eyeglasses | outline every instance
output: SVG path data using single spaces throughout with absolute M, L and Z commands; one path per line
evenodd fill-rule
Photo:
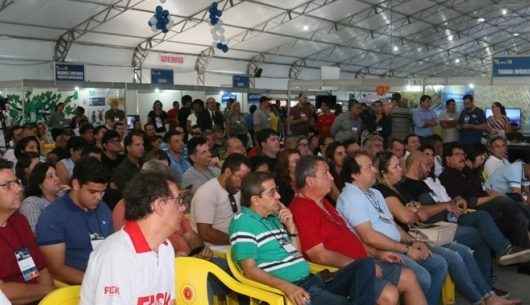
M 262 192 L 260 196 L 264 194 L 269 197 L 274 197 L 275 194 L 279 194 L 279 191 L 277 187 L 273 187 L 275 188 L 271 188 Z
M 177 205 L 180 206 L 184 206 L 184 201 L 185 195 L 186 194 L 182 193 L 178 195 L 180 196 L 174 197 L 168 197 L 165 199 L 170 200 L 174 200 Z
M 0 187 L 6 187 L 6 188 L 11 190 L 14 186 L 22 186 L 22 184 L 21 180 L 18 179 L 14 180 L 8 181 L 2 184 L 0 184 Z

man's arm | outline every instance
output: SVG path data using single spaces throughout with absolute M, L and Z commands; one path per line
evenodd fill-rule
M 41 299 L 54 289 L 55 289 L 52 279 L 47 269 L 43 269 L 39 271 L 39 276 L 38 283 L 34 284 L 19 283 L 11 282 L 0 282 L 0 289 L 7 297 L 13 304 L 27 304 L 35 302 Z
M 229 243 L 229 239 L 228 234 L 213 228 L 212 224 L 202 223 L 197 223 L 197 228 L 199 236 L 205 241 L 216 245 L 228 245 Z
M 430 219 L 432 217 L 442 212 L 451 210 L 452 203 L 448 202 L 450 203 L 438 203 L 434 205 L 424 206 L 422 205 L 419 209 L 417 214 L 420 220 L 422 221 L 426 221 Z
M 402 253 L 406 253 L 408 250 L 408 246 L 399 242 L 394 241 L 382 234 L 373 229 L 370 222 L 368 221 L 355 226 L 355 230 L 359 235 L 363 242 L 369 246 L 379 250 L 390 251 Z
M 48 264 L 49 269 L 54 278 L 60 281 L 70 284 L 75 285 L 80 285 L 83 279 L 84 272 L 78 270 L 69 266 L 65 265 L 65 243 L 60 243 L 58 244 L 40 246 L 40 249 L 45 257 Z
M 353 259 L 331 250 L 326 249 L 322 243 L 317 245 L 306 251 L 307 257 L 313 262 L 324 265 L 331 266 L 339 268 L 343 267 L 351 263 Z
M 271 275 L 257 267 L 256 262 L 252 259 L 245 259 L 240 262 L 244 275 L 250 279 L 262 283 L 280 290 L 285 293 L 292 302 L 297 305 L 303 305 L 310 300 L 310 295 L 304 289 L 284 280 L 275 277 Z

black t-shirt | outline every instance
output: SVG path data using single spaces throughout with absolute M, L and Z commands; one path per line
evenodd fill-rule
M 382 184 L 378 184 L 374 186 L 374 188 L 380 191 L 385 199 L 385 200 L 390 197 L 395 197 L 399 199 L 404 206 L 407 202 L 402 196 L 401 194 L 392 189 L 386 185 Z M 404 231 L 408 232 L 409 228 L 407 224 L 400 222 L 397 218 L 393 218 L 396 222 Z
M 431 195 L 432 191 L 426 183 L 421 180 L 416 180 L 405 177 L 401 182 L 396 185 L 396 188 L 407 201 L 405 202 L 415 201 L 419 202 L 423 205 L 432 205 L 436 204 L 436 203 Z M 446 220 L 447 216 L 447 212 L 445 211 L 432 216 L 427 222 L 429 223 Z
M 111 174 L 113 173 L 114 169 L 118 167 L 119 165 L 123 160 L 123 155 L 118 155 L 116 159 L 110 159 L 104 152 L 101 157 L 101 162 L 103 165 L 109 172 Z
M 149 112 L 148 116 L 149 120 L 155 127 L 156 132 L 165 132 L 166 130 L 165 123 L 166 125 L 167 115 L 165 111 L 161 111 L 161 112 L 157 114 L 153 110 Z

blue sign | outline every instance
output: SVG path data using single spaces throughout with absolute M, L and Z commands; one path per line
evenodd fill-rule
M 495 57 L 493 61 L 492 71 L 493 77 L 525 77 L 530 76 L 530 57 Z
M 169 69 L 151 69 L 151 84 L 156 85 L 174 85 L 174 71 Z
M 259 104 L 259 100 L 260 102 L 261 95 L 252 94 L 251 96 L 249 93 L 247 100 L 248 100 L 248 104 Z
M 85 66 L 81 64 L 73 64 L 55 63 L 55 79 L 58 81 L 85 81 Z
M 233 87 L 236 88 L 249 88 L 250 84 L 250 79 L 248 75 L 233 75 Z

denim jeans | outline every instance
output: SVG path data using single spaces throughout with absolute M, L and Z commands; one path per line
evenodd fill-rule
M 422 289 L 429 305 L 439 305 L 440 301 L 443 282 L 447 274 L 448 265 L 445 259 L 440 255 L 433 253 L 430 257 L 422 261 L 415 261 L 404 254 L 400 255 L 402 260 L 403 265 L 413 270 Z
M 483 275 L 491 286 L 493 284 L 492 251 L 497 258 L 504 255 L 511 245 L 499 229 L 490 214 L 484 211 L 477 211 L 459 216 L 457 230 L 455 236 L 455 240 L 459 243 L 467 246 L 473 250 L 476 261 Z
M 488 212 L 492 217 L 502 233 L 508 238 L 513 245 L 524 248 L 530 248 L 530 241 L 528 235 L 529 219 L 521 206 L 516 202 L 506 196 L 498 196 L 493 199 L 477 207 L 479 209 Z
M 369 258 L 355 261 L 347 266 L 340 269 L 332 280 L 328 281 L 324 281 L 316 275 L 312 275 L 306 279 L 295 283 L 305 289 L 310 295 L 310 302 L 306 305 L 370 305 L 376 303 L 376 298 L 374 293 L 375 271 L 374 259 Z
M 477 265 L 472 253 L 472 251 L 469 247 L 454 242 L 442 247 L 433 247 L 432 252 L 443 256 L 447 261 L 449 268 L 449 272 L 459 292 L 472 304 L 478 304 L 487 296 L 492 293 L 492 289 L 485 279 Z

